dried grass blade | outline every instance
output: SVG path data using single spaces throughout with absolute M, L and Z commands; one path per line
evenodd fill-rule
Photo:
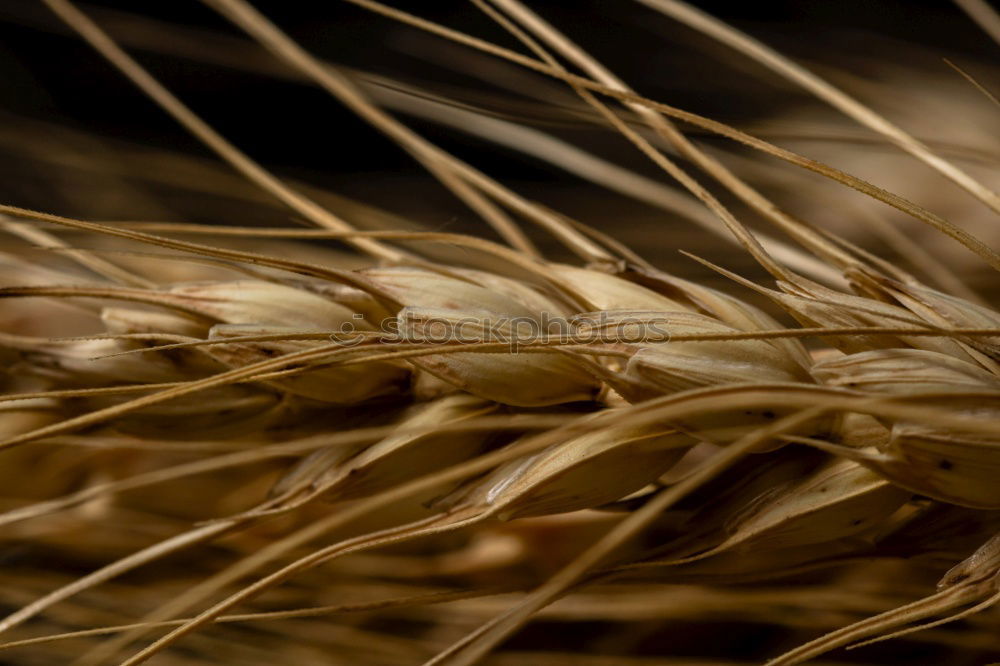
M 720 162 L 707 154 L 686 138 L 671 122 L 655 111 L 635 103 L 625 104 L 646 121 L 654 131 L 683 157 L 690 160 L 763 216 L 771 221 L 810 250 L 831 263 L 845 266 L 851 263 L 850 258 L 804 223 L 791 217 L 738 177 Z M 655 163 L 677 180 L 716 215 L 747 250 L 773 274 L 780 275 L 781 268 L 769 260 L 762 247 L 752 238 L 724 205 L 600 102 L 588 91 L 578 86 L 574 86 L 580 96 L 595 109 L 619 132 Z M 517 0 L 491 0 L 523 25 L 590 75 L 595 80 L 611 89 L 630 94 L 636 94 L 625 83 L 538 15 Z M 535 53 L 550 66 L 565 74 L 569 73 L 541 48 L 526 41 Z M 482 7 L 480 0 L 474 0 Z
M 1000 14 L 985 0 L 952 0 L 964 11 L 995 41 L 1000 45 Z
M 72 583 L 56 590 L 28 605 L 22 607 L 0 621 L 0 632 L 6 631 L 39 614 L 49 607 L 86 589 L 88 589 L 128 571 L 177 551 L 219 536 L 233 528 L 237 523 L 229 522 L 198 527 L 146 548 L 76 580 Z
M 951 163 L 935 154 L 925 145 L 901 129 L 831 84 L 746 34 L 679 0 L 636 0 L 641 3 L 665 14 L 727 45 L 799 85 L 867 127 L 887 138 L 900 148 L 922 161 L 967 191 L 996 212 L 1000 213 L 1000 196 Z
M 73 258 L 83 266 L 110 280 L 127 286 L 145 288 L 155 287 L 156 283 L 112 263 L 96 255 L 91 251 L 73 248 L 54 236 L 40 229 L 34 228 L 21 222 L 5 221 L 0 216 L 0 229 L 46 248 L 56 250 L 61 250 Z
M 485 624 L 427 662 L 425 666 L 470 666 L 486 655 L 490 650 L 528 621 L 532 615 L 562 595 L 617 548 L 620 544 L 636 535 L 661 513 L 689 493 L 713 478 L 752 450 L 770 439 L 817 417 L 822 410 L 811 408 L 792 415 L 751 433 L 725 449 L 679 483 L 663 491 L 648 503 L 619 523 L 605 536 L 506 613 Z
M 276 55 L 327 91 L 363 119 L 395 141 L 412 155 L 459 198 L 486 220 L 511 245 L 528 256 L 540 257 L 537 248 L 505 213 L 462 180 L 459 160 L 430 143 L 369 101 L 349 79 L 331 66 L 325 66 L 309 54 L 286 34 L 248 4 L 239 0 L 202 0 L 208 5 L 240 27 Z
M 975 602 L 980 602 L 964 611 L 936 621 L 895 632 L 860 644 L 876 642 L 943 624 L 982 610 L 1000 601 L 998 586 L 1000 582 L 1000 537 L 994 536 L 967 558 L 947 572 L 939 584 L 940 591 L 935 594 L 829 633 L 767 662 L 767 666 L 789 666 L 800 663 L 860 639 Z
M 200 140 L 250 180 L 276 197 L 298 213 L 319 226 L 342 230 L 352 230 L 350 225 L 307 197 L 291 189 L 219 134 L 164 87 L 133 59 L 129 56 L 96 24 L 67 0 L 44 0 L 46 5 L 160 106 Z M 373 241 L 362 239 L 352 243 L 359 249 L 373 256 L 394 262 L 402 260 L 407 256 L 404 252 Z
M 841 171 L 754 137 L 724 124 L 638 95 L 622 92 L 580 76 L 565 73 L 546 64 L 488 42 L 445 27 L 372 0 L 343 0 L 389 18 L 516 63 L 530 69 L 621 101 L 635 103 L 716 134 L 723 136 L 790 163 L 836 181 L 889 205 L 950 236 L 984 259 L 993 269 L 1000 270 L 1000 255 L 963 229 L 933 213 L 901 197 Z

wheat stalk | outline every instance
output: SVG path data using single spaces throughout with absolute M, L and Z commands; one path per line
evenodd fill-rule
M 332 663 L 470 664 L 484 659 L 535 617 L 596 615 L 612 625 L 629 619 L 611 603 L 623 601 L 712 629 L 718 613 L 750 613 L 803 644 L 768 663 L 797 664 L 846 645 L 907 636 L 971 653 L 999 649 L 990 631 L 916 632 L 988 610 L 999 600 L 1000 314 L 942 264 L 927 271 L 952 293 L 932 288 L 892 262 L 789 213 L 681 132 L 674 120 L 692 124 L 868 194 L 955 239 L 997 269 L 998 253 L 959 225 L 862 180 L 733 128 L 641 96 L 547 21 L 516 0 L 473 3 L 535 55 L 531 58 L 368 0 L 350 2 L 566 83 L 585 109 L 700 201 L 770 279 L 761 283 L 693 256 L 732 283 L 725 292 L 659 269 L 606 235 L 531 201 L 408 129 L 352 74 L 318 60 L 243 0 L 205 0 L 212 8 L 399 145 L 496 231 L 506 245 L 462 234 L 407 229 L 362 230 L 272 174 L 211 127 L 129 56 L 101 27 L 67 0 L 45 0 L 50 8 L 161 107 L 243 176 L 319 228 L 307 230 L 149 222 L 101 223 L 0 205 L 2 231 L 47 249 L 45 265 L 29 265 L 16 247 L 0 254 L 0 298 L 11 323 L 0 335 L 7 370 L 0 400 L 0 452 L 8 502 L 0 515 L 10 541 L 71 550 L 90 573 L 46 572 L 24 595 L 8 594 L 0 633 L 46 617 L 48 635 L 13 638 L 0 648 L 80 664 L 108 663 L 156 629 L 170 629 L 120 663 L 188 662 L 169 648 L 182 639 L 233 663 L 265 663 L 270 649 L 307 664 L 315 642 Z M 762 45 L 677 1 L 647 3 L 759 59 L 895 142 L 995 209 L 996 193 L 876 113 Z M 179 576 L 137 591 L 119 580 L 142 566 L 169 572 L 166 561 L 194 549 L 214 560 L 196 584 Z M 261 620 L 289 622 L 276 644 L 218 646 L 201 629 Z M 803 249 L 756 232 L 669 153 L 675 152 Z M 360 259 L 332 251 L 238 245 L 246 238 L 336 240 L 363 254 Z M 577 266 L 545 257 L 516 220 L 534 221 L 585 263 Z M 936 593 L 912 584 L 899 557 L 925 558 L 929 570 L 949 565 Z M 390 622 L 408 618 L 431 628 L 390 637 L 347 618 L 363 613 Z M 334 614 L 346 617 L 335 637 L 291 621 Z M 596 161 L 591 173 L 634 192 L 641 182 Z M 267 591 L 312 607 L 276 610 L 256 599 Z M 513 144 L 524 136 L 502 123 L 483 131 Z M 118 524 L 147 527 L 140 539 L 113 536 Z M 86 550 L 78 532 L 102 526 Z M 86 651 L 65 649 L 68 639 L 85 639 Z M 565 158 L 563 146 L 546 144 L 553 160 Z M 99 613 L 103 593 L 119 613 Z M 473 613 L 437 607 L 460 600 Z M 484 598 L 516 591 L 500 605 Z M 157 262 L 176 264 L 166 278 Z M 63 321 L 65 334 L 44 333 Z

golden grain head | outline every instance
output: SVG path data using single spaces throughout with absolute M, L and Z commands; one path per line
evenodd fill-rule
M 956 184 L 950 219 L 878 186 L 871 173 L 852 175 L 730 126 L 641 96 L 539 13 L 515 0 L 471 3 L 525 48 L 516 52 L 369 0 L 349 0 L 372 21 L 394 20 L 437 36 L 419 63 L 449 62 L 452 83 L 402 81 L 321 61 L 244 0 L 205 0 L 254 42 L 185 32 L 145 17 L 81 13 L 70 0 L 44 0 L 61 20 L 266 198 L 215 166 L 168 151 L 151 151 L 131 170 L 76 134 L 80 155 L 36 129 L 19 139 L 0 129 L 0 146 L 105 180 L 123 219 L 179 218 L 155 188 L 190 188 L 218 225 L 152 221 L 97 223 L 0 204 L 0 232 L 13 240 L 0 254 L 0 525 L 4 526 L 0 634 L 11 633 L 10 663 L 140 664 L 297 663 L 469 666 L 476 664 L 672 664 L 668 649 L 775 665 L 802 663 L 852 643 L 894 639 L 991 609 L 1000 597 L 1000 312 L 970 278 L 1000 267 L 1000 254 L 969 232 L 1000 204 L 985 175 L 996 160 L 984 147 L 917 137 L 758 41 L 677 0 L 642 0 L 642 11 L 659 11 L 801 87 L 863 126 L 864 140 L 833 124 L 805 132 L 805 144 L 847 145 L 868 156 L 891 147 L 913 159 L 922 184 L 930 173 Z M 421 213 L 423 182 L 397 198 L 404 215 L 279 178 L 205 122 L 117 44 L 313 84 L 398 146 L 468 210 Z M 395 116 L 396 112 L 454 129 L 555 165 L 658 210 L 634 229 L 644 241 L 688 221 L 699 230 L 658 244 L 670 273 L 611 237 L 629 210 L 603 195 L 571 201 L 594 225 L 570 219 L 427 140 Z M 950 631 L 920 633 L 921 648 L 935 664 L 1000 660 L 994 612 Z M 590 136 L 595 127 L 611 128 L 670 181 L 645 176 Z M 91 185 L 53 180 L 53 202 L 89 202 Z M 707 150 L 686 135 L 692 127 L 748 151 Z M 940 257 L 922 244 L 932 231 L 958 241 Z M 490 234 L 448 233 L 474 214 L 490 226 Z M 769 638 L 748 648 L 736 623 L 749 620 Z M 996 16 L 978 2 L 960 3 L 989 32 Z M 289 211 L 309 228 L 262 228 Z M 878 85 L 843 79 L 873 98 L 894 99 Z M 223 227 L 239 200 L 254 222 Z M 550 624 L 508 640 L 541 612 Z M 489 78 L 489 88 L 461 89 L 472 74 Z M 347 245 L 356 256 L 304 240 Z M 233 624 L 273 620 L 250 633 Z M 848 153 L 833 161 L 867 167 Z M 880 237 L 884 258 L 865 244 Z M 43 634 L 98 628 L 72 637 Z M 109 219 L 99 206 L 80 215 Z M 587 633 L 565 627 L 587 619 Z M 889 656 L 917 654 L 908 644 Z

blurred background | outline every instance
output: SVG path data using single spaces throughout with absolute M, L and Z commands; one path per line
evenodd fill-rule
M 6 0 L 0 4 L 0 187 L 4 202 L 88 219 L 180 221 L 273 225 L 301 224 L 282 206 L 243 181 L 179 127 L 40 4 L 32 0 Z M 406 100 L 425 95 L 554 137 L 673 190 L 676 186 L 561 85 L 345 3 L 267 2 L 255 5 L 319 57 L 344 67 L 409 110 L 397 115 L 427 138 L 529 197 L 613 235 L 666 268 L 722 282 L 676 253 L 679 247 L 752 274 L 755 269 L 741 253 L 684 219 L 710 216 L 689 200 L 687 216 L 595 185 L 533 154 L 416 115 Z M 397 147 L 315 87 L 304 85 L 284 66 L 199 2 L 95 2 L 79 5 L 184 101 L 246 152 L 361 227 L 402 225 L 354 204 L 369 204 L 431 229 L 492 234 L 485 224 Z M 949 1 L 808 1 L 753 3 L 695 2 L 834 82 L 997 189 L 998 108 L 943 62 L 947 57 L 993 90 L 998 82 L 997 45 Z M 538 2 L 532 6 L 643 94 L 728 123 L 852 173 L 908 197 L 993 242 L 999 233 L 987 209 L 949 182 L 760 65 L 635 2 Z M 990 276 L 960 248 L 890 209 L 815 176 L 696 131 L 691 136 L 788 211 L 895 258 L 900 233 L 933 248 L 941 260 L 961 266 L 965 278 L 980 290 L 992 288 Z M 394 5 L 517 50 L 522 48 L 470 2 L 408 2 Z M 566 256 L 552 240 L 526 223 L 530 236 L 554 257 Z M 717 187 L 714 191 L 753 227 L 759 220 Z M 899 259 L 919 274 L 919 255 Z

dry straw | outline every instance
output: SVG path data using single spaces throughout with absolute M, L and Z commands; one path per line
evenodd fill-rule
M 94 223 L 0 204 L 2 231 L 46 250 L 46 264 L 30 264 L 17 244 L 0 254 L 3 379 L 0 412 L 5 541 L 57 558 L 30 564 L 31 576 L 0 596 L 11 610 L 0 626 L 18 663 L 250 663 L 441 664 L 504 663 L 628 663 L 650 655 L 623 623 L 642 618 L 670 643 L 679 621 L 717 639 L 718 621 L 753 619 L 782 638 L 752 659 L 797 664 L 858 641 L 921 640 L 963 661 L 1000 653 L 993 620 L 950 631 L 919 631 L 988 611 L 1000 598 L 1000 314 L 941 263 L 928 270 L 942 290 L 923 284 L 914 274 L 784 210 L 685 135 L 676 121 L 713 133 L 860 191 L 951 237 L 996 270 L 1000 255 L 962 227 L 895 194 L 731 127 L 643 97 L 543 18 L 516 0 L 472 3 L 532 53 L 523 55 L 369 0 L 349 0 L 363 8 L 569 85 L 573 116 L 610 127 L 711 211 L 692 208 L 692 199 L 552 139 L 534 149 L 555 163 L 585 162 L 588 178 L 687 215 L 742 247 L 770 278 L 762 284 L 698 259 L 733 282 L 727 292 L 660 270 L 602 233 L 533 202 L 418 135 L 388 112 L 393 105 L 453 125 L 483 119 L 474 132 L 514 147 L 545 137 L 432 92 L 381 82 L 318 60 L 243 0 L 205 0 L 207 5 L 400 146 L 494 230 L 506 245 L 470 236 L 408 229 L 363 231 L 272 174 L 199 118 L 68 0 L 44 0 L 48 7 L 169 114 L 238 172 L 317 228 L 300 230 L 156 223 Z M 995 213 L 1000 203 L 988 186 L 852 97 L 761 44 L 679 1 L 643 1 L 767 66 L 949 178 Z M 535 618 L 593 619 L 600 639 L 523 638 L 548 655 L 524 656 L 501 645 Z M 788 239 L 753 232 L 698 177 L 719 185 Z M 548 260 L 519 223 L 536 223 L 581 260 L 580 265 Z M 291 245 L 291 254 L 274 251 L 281 239 L 339 239 L 364 257 Z M 987 28 L 996 22 L 984 4 L 962 6 Z M 248 638 L 230 625 L 268 620 Z M 741 288 L 771 305 L 770 312 L 736 295 Z M 250 248 L 229 241 L 239 236 L 268 240 Z M 355 205 L 382 221 L 399 218 Z M 901 240 L 902 256 L 921 256 Z M 587 652 L 612 649 L 605 662 Z M 158 261 L 174 265 L 165 280 Z

